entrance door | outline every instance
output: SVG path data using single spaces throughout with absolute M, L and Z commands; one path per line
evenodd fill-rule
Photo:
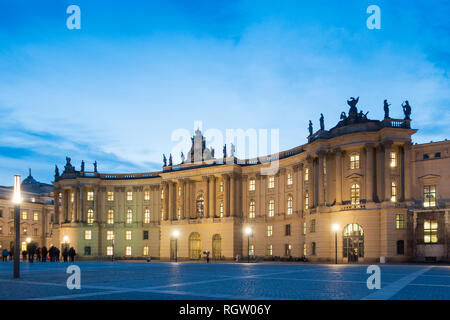
M 170 259 L 173 260 L 177 260 L 178 254 L 178 247 L 177 249 L 178 242 L 177 244 L 177 239 L 171 239 L 170 242 Z
M 218 260 L 220 260 L 222 256 L 221 253 L 221 237 L 219 234 L 215 234 L 213 237 L 212 244 L 212 255 L 213 259 Z
M 349 224 L 344 228 L 343 235 L 343 257 L 348 259 L 348 263 L 358 262 L 358 259 L 364 257 L 364 234 L 363 229 L 360 225 L 356 224 Z
M 196 232 L 193 233 L 192 232 L 189 238 L 189 253 L 190 259 L 197 260 L 199 260 L 201 257 L 201 241 L 200 234 Z

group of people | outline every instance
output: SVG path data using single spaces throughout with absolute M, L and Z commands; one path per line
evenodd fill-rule
M 41 247 L 43 248 L 38 247 L 34 244 L 30 243 L 27 247 L 27 250 L 22 251 L 22 255 L 23 261 L 28 260 L 32 264 L 36 258 L 36 261 L 46 262 L 48 258 L 50 262 L 56 262 L 60 261 L 61 250 L 56 247 L 52 245 L 48 250 L 46 246 Z M 65 247 L 62 252 L 63 261 L 66 262 L 74 262 L 76 252 L 73 247 Z M 2 260 L 5 261 L 13 259 L 14 253 L 13 247 L 11 250 L 4 249 L 2 252 Z

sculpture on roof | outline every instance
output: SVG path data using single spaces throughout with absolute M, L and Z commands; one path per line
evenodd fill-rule
M 387 119 L 389 118 L 389 109 L 390 103 L 389 105 L 386 98 L 384 101 L 384 114 L 385 112 L 384 118 Z
M 94 172 L 97 172 L 97 161 L 96 161 L 93 163 L 94 167 Z
M 184 164 L 185 160 L 185 157 L 183 152 L 181 152 L 181 164 Z
M 166 166 L 167 166 L 167 159 L 164 153 L 163 156 L 163 165 Z
M 170 154 L 169 157 L 169 166 L 172 166 L 173 162 L 172 161 L 172 154 Z
M 75 169 L 71 164 L 71 159 L 70 157 L 66 157 L 66 165 L 65 165 L 63 174 L 66 173 L 75 173 Z
M 410 120 L 411 110 L 411 105 L 410 107 L 409 103 L 407 99 L 401 106 L 402 106 L 405 117 L 404 119 L 406 120 Z
M 231 143 L 231 155 L 229 156 L 234 157 L 235 149 L 235 147 L 233 143 Z
M 82 160 L 81 165 L 81 171 L 84 172 L 85 170 L 85 164 L 84 160 Z
M 59 177 L 59 170 L 57 165 L 55 165 L 55 177 Z
M 224 144 L 223 151 L 223 158 L 227 158 L 227 153 L 226 144 Z
M 321 112 L 320 123 L 320 129 L 323 130 L 325 129 L 324 124 L 324 117 L 322 113 Z
M 349 117 L 352 118 L 356 117 L 358 112 L 356 106 L 359 100 L 359 97 L 356 98 L 356 99 L 353 97 L 351 97 L 350 100 L 347 100 L 347 104 L 350 106 L 349 113 Z
M 191 139 L 192 141 L 192 145 L 188 155 L 188 162 L 192 163 L 197 162 L 202 162 L 200 161 L 208 160 L 212 158 L 210 149 L 206 147 L 206 141 L 204 137 L 199 129 L 195 130 L 195 134 Z
M 309 120 L 309 124 L 308 128 L 309 132 L 309 136 L 312 136 L 313 134 L 313 125 L 311 120 Z

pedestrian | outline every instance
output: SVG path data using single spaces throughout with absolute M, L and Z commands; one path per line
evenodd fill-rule
M 33 263 L 34 261 L 34 255 L 36 254 L 36 250 L 37 248 L 36 243 L 32 242 L 31 242 L 27 245 L 28 259 L 30 263 Z
M 72 247 L 70 248 L 68 253 L 70 258 L 70 262 L 74 262 L 74 258 L 76 254 L 76 252 L 74 248 Z
M 5 248 L 2 252 L 2 259 L 3 261 L 7 261 L 8 255 L 8 250 L 6 249 Z
M 59 262 L 60 253 L 60 249 L 56 247 L 55 248 L 55 254 L 54 252 L 55 257 L 54 258 L 56 262 Z
M 64 262 L 68 262 L 68 258 L 69 252 L 67 248 L 68 247 L 65 247 L 62 253 L 63 257 L 63 260 Z
M 9 252 L 10 261 L 14 260 L 13 259 L 14 253 L 14 248 L 12 247 Z
M 26 261 L 27 257 L 27 251 L 25 250 L 22 251 L 23 261 Z
M 47 258 L 48 251 L 47 250 L 46 246 L 43 246 L 42 249 L 42 262 L 46 262 Z
M 36 250 L 36 259 L 37 261 L 41 261 L 41 249 L 39 246 Z

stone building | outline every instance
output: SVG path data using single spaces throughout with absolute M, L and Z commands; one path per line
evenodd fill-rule
M 188 157 L 180 164 L 172 165 L 172 156 L 159 172 L 123 174 L 98 173 L 96 163 L 93 171 L 75 170 L 68 157 L 62 174 L 56 173 L 54 184 L 55 221 L 53 231 L 58 243 L 75 247 L 81 258 L 107 258 L 112 256 L 124 258 L 141 258 L 147 256 L 164 259 L 198 259 L 208 250 L 213 259 L 232 259 L 238 255 L 244 258 L 247 254 L 266 259 L 297 259 L 305 257 L 311 261 L 334 261 L 336 253 L 338 262 L 374 262 L 383 257 L 390 262 L 416 260 L 449 260 L 450 162 L 448 141 L 413 145 L 411 137 L 417 130 L 411 128 L 410 119 L 411 110 L 407 101 L 403 106 L 405 119 L 391 119 L 385 102 L 385 119 L 373 121 L 355 107 L 359 99 L 348 100 L 350 108 L 348 115 L 342 111 L 340 123 L 325 131 L 322 115 L 320 130 L 313 132 L 311 124 L 308 143 L 261 159 L 236 159 L 234 152 L 221 158 L 215 158 L 213 149 L 208 149 L 200 131 L 196 130 Z M 269 176 L 260 171 L 272 162 L 278 160 L 279 170 Z M 243 233 L 247 227 L 251 227 L 251 234 Z

